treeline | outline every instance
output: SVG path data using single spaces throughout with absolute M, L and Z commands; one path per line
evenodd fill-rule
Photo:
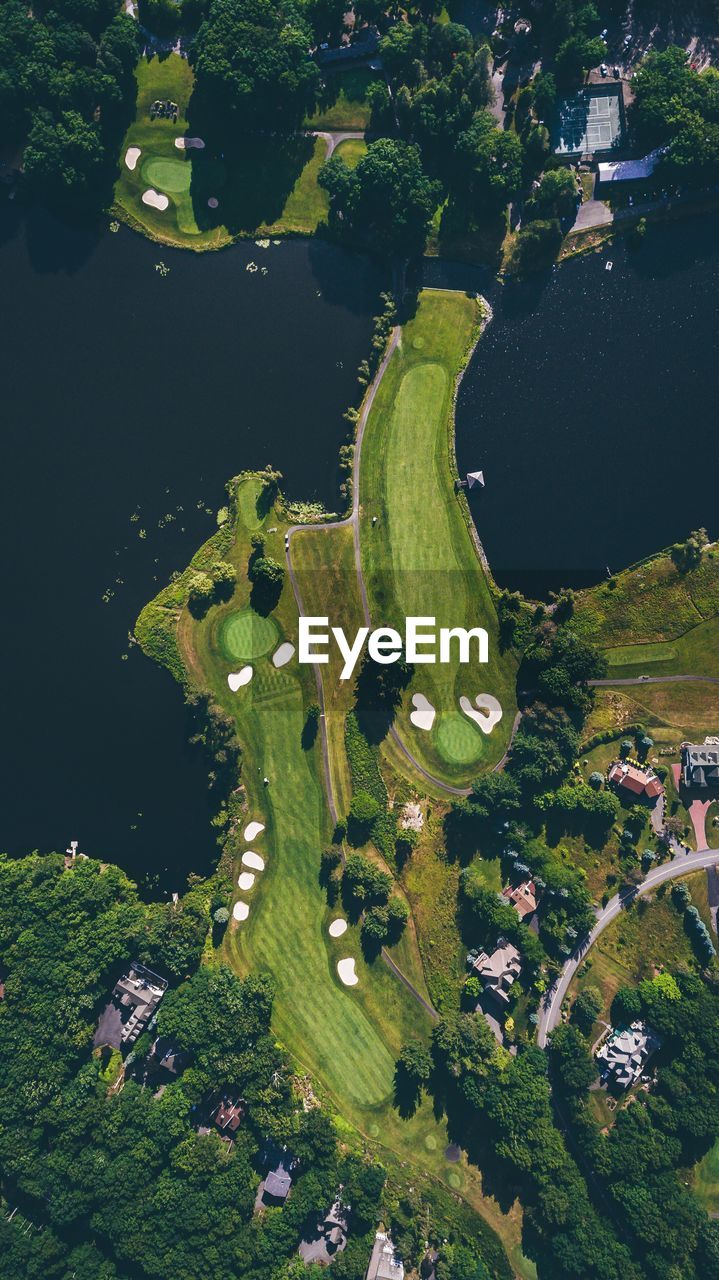
M 136 86 L 133 74 L 139 51 L 137 23 L 111 0 L 59 0 L 30 7 L 16 0 L 5 0 L 0 7 L 0 117 L 3 123 L 4 141 L 25 146 L 23 164 L 28 192 L 55 206 L 91 212 L 106 206 L 110 201 L 121 139 L 134 108 Z
M 447 1112 L 450 1134 L 456 1133 L 472 1160 L 481 1166 L 486 1182 L 503 1201 L 520 1197 L 525 1210 L 524 1250 L 536 1260 L 540 1280 L 640 1280 L 642 1273 L 608 1221 L 596 1212 L 581 1174 L 554 1123 L 546 1054 L 533 1046 L 515 1057 L 499 1046 L 481 1013 L 444 1017 L 434 1028 L 431 1052 L 423 1057 L 404 1050 L 397 1067 L 405 1087 L 431 1090 L 436 1104 Z
M 709 1220 L 690 1188 L 686 1172 L 708 1151 L 719 1135 L 719 992 L 714 981 L 704 981 L 696 975 L 666 973 L 640 983 L 638 988 L 619 988 L 610 1013 L 615 1026 L 641 1017 L 662 1041 L 656 1057 L 657 1080 L 648 1092 L 639 1091 L 629 1106 L 621 1107 L 610 1130 L 603 1134 L 589 1112 L 587 1090 L 598 1074 L 589 1054 L 589 1042 L 576 1022 L 558 1028 L 552 1036 L 549 1054 L 553 1084 L 581 1159 L 595 1180 L 623 1238 L 628 1242 L 643 1273 L 653 1280 L 673 1280 L 677 1276 L 716 1280 L 719 1276 L 719 1224 Z

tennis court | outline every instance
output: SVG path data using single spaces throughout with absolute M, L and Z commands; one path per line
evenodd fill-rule
M 566 155 L 590 155 L 611 151 L 617 147 L 621 141 L 623 130 L 623 114 L 621 98 L 621 88 L 617 85 L 600 85 L 587 87 L 559 104 L 557 125 L 555 129 L 554 148 L 555 154 Z

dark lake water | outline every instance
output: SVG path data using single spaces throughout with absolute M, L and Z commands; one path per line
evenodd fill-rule
M 487 487 L 470 500 L 473 514 L 497 581 L 538 597 L 560 585 L 586 585 L 680 539 L 700 525 L 719 537 L 719 432 L 716 427 L 719 386 L 719 219 L 712 217 L 651 229 L 638 251 L 619 243 L 600 253 L 563 266 L 547 281 L 492 290 L 494 316 L 463 379 L 458 401 L 457 448 L 460 473 L 483 468 Z
M 187 725 L 180 693 L 170 678 L 128 645 L 128 635 L 142 606 L 213 530 L 227 479 L 240 470 L 272 463 L 283 472 L 288 495 L 338 504 L 337 451 L 347 429 L 340 416 L 355 394 L 355 369 L 367 350 L 381 278 L 366 262 L 323 244 L 289 242 L 264 250 L 251 243 L 217 254 L 172 253 L 122 229 L 116 234 L 75 233 L 44 220 L 24 224 L 5 210 L 0 225 L 0 384 L 3 452 L 0 479 L 4 606 L 0 650 L 4 680 L 0 773 L 0 848 L 14 855 L 33 849 L 62 851 L 72 838 L 89 854 L 121 863 L 133 876 L 156 875 L 163 890 L 182 889 L 189 870 L 205 871 L 218 856 L 208 822 L 205 763 L 186 745 Z M 153 267 L 162 259 L 171 269 L 164 278 Z M 254 259 L 268 274 L 244 269 Z

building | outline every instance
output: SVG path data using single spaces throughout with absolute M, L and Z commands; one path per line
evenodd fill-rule
M 404 1280 L 404 1267 L 402 1261 L 397 1257 L 390 1235 L 379 1230 L 376 1235 L 372 1253 L 365 1280 Z
M 651 178 L 666 148 L 662 147 L 656 149 L 640 159 L 604 162 L 598 164 L 598 184 L 607 185 L 628 182 L 644 182 Z
M 514 887 L 508 886 L 504 888 L 502 895 L 508 903 L 514 907 L 522 920 L 533 915 L 537 907 L 537 893 L 534 881 L 528 880 Z
M 608 781 L 636 798 L 654 801 L 663 794 L 664 790 L 662 784 L 651 768 L 642 766 L 629 760 L 617 760 L 611 766 L 608 773 Z
M 334 1257 L 346 1248 L 348 1227 L 347 1213 L 343 1206 L 339 1197 L 325 1216 L 323 1221 L 317 1223 L 314 1231 L 299 1243 L 298 1252 L 307 1265 L 314 1263 L 319 1265 L 328 1266 Z
M 685 787 L 700 788 L 708 792 L 713 792 L 719 797 L 719 737 L 707 737 L 702 745 L 695 745 L 685 742 L 681 744 L 681 778 Z
M 160 1002 L 167 988 L 167 982 L 137 961 L 133 961 L 126 975 L 120 978 L 114 987 L 110 1001 L 101 1015 L 94 1039 L 94 1047 L 107 1045 L 117 1048 L 130 1047 L 153 1021 Z
M 158 1037 L 153 1047 L 153 1054 L 157 1067 L 176 1077 L 181 1073 L 186 1064 L 188 1055 L 178 1049 L 175 1043 L 166 1037 Z
M 562 100 L 558 105 L 552 131 L 552 147 L 554 154 L 563 159 L 588 160 L 598 156 L 611 154 L 621 147 L 625 131 L 625 117 L 623 91 L 621 83 L 591 84 Z
M 239 1128 L 244 1110 L 242 1100 L 233 1096 L 224 1095 L 211 1112 L 212 1119 L 216 1128 L 222 1136 L 231 1139 Z
M 508 1004 L 510 999 L 509 993 L 512 986 L 521 973 L 521 957 L 518 949 L 501 937 L 494 952 L 490 955 L 484 951 L 480 953 L 474 963 L 473 968 L 484 985 L 485 991 L 502 1003 Z
M 343 42 L 337 48 L 321 47 L 316 51 L 315 57 L 320 66 L 336 69 L 366 58 L 372 58 L 378 51 L 380 39 L 378 30 L 374 27 L 368 25 L 361 28 L 351 41 Z
M 603 1082 L 625 1089 L 638 1082 L 648 1060 L 660 1045 L 659 1039 L 642 1021 L 635 1021 L 628 1027 L 622 1027 L 612 1031 L 597 1053 L 596 1058 L 600 1065 L 600 1072 Z

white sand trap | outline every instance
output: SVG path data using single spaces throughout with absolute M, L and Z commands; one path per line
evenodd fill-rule
M 242 872 L 238 879 L 238 887 L 243 891 L 248 891 L 253 887 L 256 878 L 254 873 L 248 872 Z
M 295 651 L 294 645 L 289 642 L 283 642 L 278 648 L 274 654 L 272 659 L 273 665 L 277 668 L 282 667 L 288 663 L 294 655 Z
M 502 718 L 503 712 L 500 702 L 490 694 L 478 694 L 475 699 L 475 706 L 480 709 L 476 711 L 470 700 L 464 696 L 459 699 L 460 708 L 466 715 L 476 723 L 483 733 L 489 734 L 495 726 Z
M 204 149 L 206 144 L 200 137 L 183 137 L 185 136 L 175 138 L 175 148 L 182 150 L 193 148 Z
M 243 921 L 247 919 L 249 914 L 249 905 L 242 901 L 237 901 L 234 906 L 233 911 L 233 918 L 238 921 Z
M 209 208 L 214 209 L 218 208 L 219 202 L 216 197 L 209 197 L 207 203 Z
M 134 146 L 132 146 L 127 149 L 125 157 L 125 163 L 129 170 L 134 171 L 138 160 L 141 154 L 141 148 Z
M 328 931 L 331 937 L 336 938 L 340 937 L 347 931 L 348 923 L 344 918 L 337 918 L 330 923 Z
M 240 688 L 246 685 L 251 681 L 253 674 L 253 666 L 247 665 L 238 672 L 229 673 L 227 679 L 228 685 L 231 691 L 236 692 Z
M 167 195 L 160 193 L 151 188 L 142 193 L 142 202 L 161 211 L 167 210 L 169 203 L 169 199 Z
M 243 837 L 246 842 L 251 842 L 265 830 L 264 824 L 256 821 L 252 821 L 247 826 L 244 831 Z
M 431 730 L 436 714 L 435 708 L 422 693 L 415 693 L 412 698 L 412 705 L 416 709 L 410 712 L 410 719 L 412 724 L 416 727 L 425 731 Z
M 345 986 L 350 986 L 357 985 L 359 980 L 355 971 L 355 962 L 354 958 L 346 958 L 341 960 L 337 964 L 337 970 L 341 980 Z
M 264 859 L 254 851 L 248 850 L 243 853 L 241 860 L 243 866 L 250 868 L 255 871 L 263 871 L 265 866 Z

